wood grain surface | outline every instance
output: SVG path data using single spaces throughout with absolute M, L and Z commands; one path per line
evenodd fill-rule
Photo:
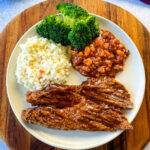
M 57 150 L 59 149 L 47 145 L 41 142 L 30 135 L 21 125 L 17 120 L 13 113 L 8 101 L 6 90 L 6 71 L 9 58 L 13 49 L 17 42 L 24 33 L 33 25 L 43 18 L 51 13 L 58 13 L 55 8 L 55 5 L 59 2 L 69 2 L 77 4 L 85 9 L 89 12 L 102 16 L 112 21 L 122 28 L 131 38 L 134 42 L 139 50 L 144 62 L 146 74 L 146 90 L 144 99 L 142 105 L 138 114 L 132 124 L 134 126 L 134 130 L 130 131 L 126 131 L 118 137 L 112 141 L 100 147 L 95 148 L 92 150 L 141 150 L 150 139 L 150 65 L 150 34 L 142 24 L 132 15 L 128 12 L 116 6 L 109 3 L 98 0 L 59 0 L 51 0 L 38 4 L 24 11 L 13 19 L 6 27 L 0 35 L 0 137 L 7 145 L 11 150 L 50 150 L 52 149 Z

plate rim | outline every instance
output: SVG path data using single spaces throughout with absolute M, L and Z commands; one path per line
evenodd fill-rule
M 88 146 L 85 145 L 81 147 L 78 147 L 78 145 L 75 147 L 70 147 L 70 145 L 58 145 L 54 143 L 50 143 L 42 139 L 40 136 L 36 137 L 29 128 L 26 127 L 21 120 L 19 116 L 16 114 L 11 101 L 9 93 L 8 84 L 8 72 L 10 64 L 10 62 L 14 53 L 14 51 L 18 45 L 20 41 L 24 38 L 24 36 L 28 34 L 28 32 L 38 24 L 43 20 L 41 20 L 39 21 L 28 29 L 21 37 L 17 42 L 11 53 L 7 66 L 6 77 L 6 89 L 9 102 L 10 105 L 12 110 L 15 115 L 15 116 L 19 122 L 24 128 L 27 131 L 34 137 L 39 140 L 51 146 L 52 146 L 65 149 L 67 148 L 72 149 L 88 149 L 103 145 L 111 141 L 121 134 L 125 130 L 119 130 L 115 132 L 119 132 L 118 133 L 108 140 L 104 140 L 103 144 L 98 144 L 98 143 L 94 145 L 95 144 Z M 144 65 L 143 60 L 137 47 L 135 44 L 126 32 L 119 26 L 110 20 L 106 18 L 99 15 L 92 13 L 88 13 L 95 16 L 98 18 L 103 19 L 103 20 L 108 22 L 112 24 L 117 28 L 122 31 L 123 34 L 128 38 L 131 43 L 135 46 L 137 54 L 138 54 L 141 61 L 141 67 L 144 79 L 143 77 L 142 81 L 143 79 L 143 90 L 141 96 L 141 102 L 140 100 L 138 107 L 137 105 L 137 110 L 133 116 L 133 117 L 130 122 L 131 124 L 136 117 L 142 104 L 144 98 L 146 83 L 146 78 Z

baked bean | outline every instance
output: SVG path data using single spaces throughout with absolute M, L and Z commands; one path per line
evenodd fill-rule
M 117 55 L 124 57 L 125 55 L 123 51 L 119 50 L 116 51 Z
M 90 52 L 91 51 L 89 47 L 87 47 L 89 46 L 85 47 L 84 53 L 86 57 L 89 56 Z
M 83 56 L 83 52 L 79 52 L 78 56 L 79 55 L 81 58 Z
M 83 63 L 89 66 L 92 64 L 92 60 L 89 58 L 85 59 L 84 59 Z
M 97 39 L 97 37 L 94 41 L 95 45 L 98 46 L 105 44 L 104 43 L 104 42 Z
M 116 70 L 120 70 L 118 71 L 123 70 L 123 66 L 116 64 L 118 65 L 114 65 L 114 69 Z
M 109 33 L 110 32 L 106 31 L 104 32 L 102 33 L 104 34 L 101 34 L 104 39 L 108 38 L 109 37 Z
M 111 70 L 111 67 L 106 67 L 106 70 L 107 72 Z
M 103 73 L 105 73 L 105 69 L 104 66 L 102 66 L 98 68 L 98 72 Z
M 105 54 L 103 49 L 100 49 L 100 56 L 103 57 L 105 56 Z
M 123 49 L 124 47 L 124 45 L 120 43 L 118 47 L 119 49 Z
M 109 55 L 108 59 L 113 59 L 115 57 L 113 53 L 110 53 L 110 57 Z
M 78 54 L 75 58 L 73 63 L 75 64 L 73 65 L 77 65 L 81 63 L 82 61 L 82 57 L 79 57 Z
M 112 61 L 110 60 L 105 60 L 105 64 L 107 64 L 110 68 L 112 65 Z
M 120 40 L 119 40 L 115 38 L 113 42 L 116 44 L 120 44 Z
M 104 50 L 106 56 L 110 56 L 110 52 L 107 52 L 109 51 Z
M 90 48 L 92 52 L 95 52 L 95 48 L 93 44 L 90 44 Z
M 86 72 L 90 72 L 90 68 L 86 66 L 82 66 L 82 68 L 81 69 Z
M 88 46 L 87 45 L 83 51 L 79 51 L 75 48 L 72 48 L 71 56 L 71 60 L 74 68 L 79 71 L 82 75 L 92 77 L 108 76 L 115 77 L 116 73 L 123 70 L 123 66 L 125 62 L 126 57 L 129 55 L 129 50 L 127 50 L 123 44 L 111 33 L 109 31 L 103 30 L 101 28 L 100 36 L 94 39 L 92 43 Z
M 105 43 L 104 46 L 104 47 L 107 51 L 109 47 L 109 43 Z
M 97 57 L 97 60 L 100 61 L 102 59 L 99 57 Z

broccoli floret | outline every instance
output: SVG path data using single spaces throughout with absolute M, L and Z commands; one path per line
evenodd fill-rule
M 93 39 L 99 36 L 100 32 L 99 27 L 99 25 L 95 23 L 95 19 L 97 19 L 93 16 L 88 16 L 88 18 L 86 20 L 87 24 L 90 29 L 92 35 L 92 39 Z
M 76 18 L 81 18 L 79 19 L 87 17 L 89 14 L 82 8 L 74 4 L 70 3 L 63 3 L 62 6 L 59 2 L 56 6 L 56 9 L 60 11 L 60 12 L 66 16 L 68 16 L 75 19 Z
M 62 13 L 62 17 L 64 21 L 65 24 L 71 26 L 69 27 L 73 29 L 72 30 L 69 34 L 68 37 L 71 42 L 71 45 L 75 47 L 80 50 L 82 49 L 89 44 L 93 39 L 99 35 L 99 28 L 97 24 L 95 22 L 95 17 L 90 15 L 82 8 L 74 4 L 68 3 L 64 3 L 61 5 L 62 4 L 57 4 L 56 6 L 57 10 L 58 10 Z
M 95 17 L 93 16 L 88 16 L 86 20 L 82 20 L 75 24 L 75 25 L 69 34 L 68 37 L 71 42 L 71 45 L 75 47 L 79 50 L 82 50 L 91 43 L 93 39 L 99 35 L 99 28 L 97 24 L 95 24 Z
M 85 46 L 89 45 L 92 41 L 92 35 L 90 30 L 88 26 L 85 21 L 79 21 L 74 27 L 70 33 L 69 33 L 68 37 L 71 42 L 71 45 L 75 47 L 79 50 L 83 50 Z
M 56 8 L 62 13 L 58 15 L 51 15 L 45 18 L 40 24 L 36 26 L 36 30 L 39 35 L 46 38 L 50 39 L 57 43 L 61 43 L 63 45 L 70 45 L 70 44 L 80 50 L 84 49 L 85 46 L 89 45 L 92 41 L 92 40 L 98 36 L 99 36 L 99 29 L 98 24 L 95 23 L 95 17 L 90 15 L 82 8 L 74 4 L 68 3 L 63 3 L 62 5 L 57 3 Z
M 62 16 L 64 24 L 69 25 L 71 29 L 72 27 L 73 29 L 73 27 L 76 23 L 77 21 L 78 23 L 78 19 L 75 19 L 68 16 L 66 16 L 62 14 L 59 15 Z
M 50 39 L 49 38 L 49 33 L 47 31 L 47 18 L 46 20 L 47 16 L 41 23 L 36 26 L 36 32 L 42 37 Z
M 62 14 L 61 13 L 64 22 L 66 25 L 70 25 L 70 26 L 72 29 L 76 22 L 77 22 L 81 20 L 85 20 L 88 15 L 89 17 L 89 14 L 82 8 L 74 4 L 68 3 L 63 3 L 62 6 L 59 2 L 56 6 L 57 10 L 59 10 Z
M 63 23 L 62 18 L 61 16 L 57 15 L 51 15 L 48 19 L 48 24 L 47 28 L 48 26 L 47 30 L 49 34 L 49 38 L 55 42 L 57 43 L 61 43 L 63 45 L 69 45 L 71 44 L 68 38 L 68 35 L 71 30 L 70 26 Z
M 65 45 L 69 45 L 71 44 L 68 38 L 68 35 L 71 30 L 70 26 L 69 26 L 65 24 L 64 25 L 63 18 L 59 15 L 51 15 L 47 17 L 40 23 L 40 24 L 36 26 L 36 30 L 39 35 L 41 36 L 52 40 L 56 43 L 60 43 L 65 46 Z

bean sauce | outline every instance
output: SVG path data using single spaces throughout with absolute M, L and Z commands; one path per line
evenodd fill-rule
M 72 48 L 71 55 L 71 61 L 74 68 L 79 71 L 82 75 L 90 77 L 94 77 L 107 76 L 115 77 L 116 73 L 120 71 L 123 71 L 123 65 L 125 64 L 125 60 L 126 58 L 129 54 L 129 50 L 127 50 L 123 44 L 110 32 L 106 30 L 102 30 L 101 28 L 101 31 L 100 36 L 95 39 L 94 40 L 93 42 L 82 51 L 78 51 L 76 48 Z

